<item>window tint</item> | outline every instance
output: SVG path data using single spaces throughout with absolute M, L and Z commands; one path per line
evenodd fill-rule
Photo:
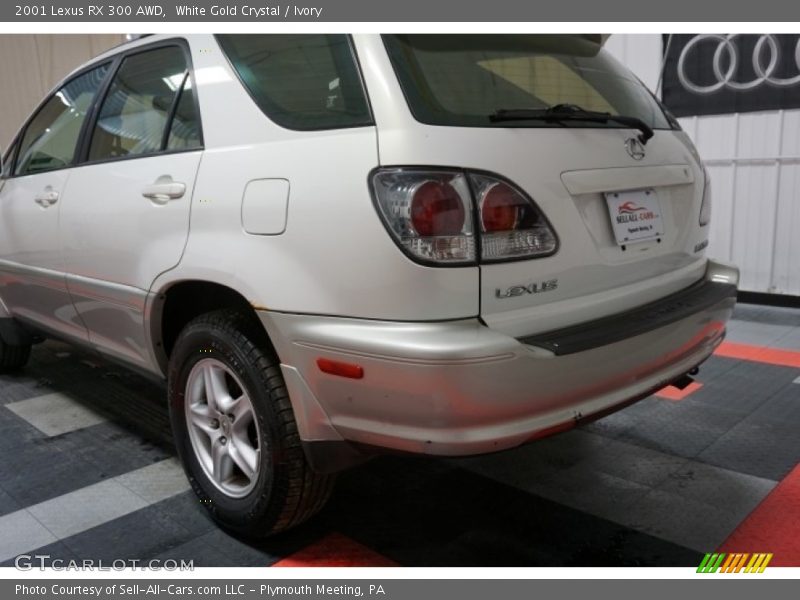
M 181 150 L 197 148 L 201 147 L 200 128 L 191 80 L 187 73 L 173 118 L 167 146 L 167 150 Z
M 276 123 L 287 128 L 301 130 L 333 129 L 368 125 L 372 123 L 367 101 L 348 36 L 344 35 L 218 35 L 218 41 L 257 104 Z
M 76 78 L 56 92 L 44 105 L 27 126 L 21 142 L 15 171 L 17 175 L 31 174 L 64 167 L 72 164 L 82 124 L 106 73 L 109 65 L 103 65 Z
M 410 107 L 417 120 L 428 124 L 461 126 L 584 127 L 621 127 L 618 123 L 549 122 L 538 120 L 494 123 L 490 117 L 499 110 L 528 109 L 544 109 L 561 104 L 577 105 L 587 110 L 637 117 L 652 127 L 668 129 L 670 125 L 656 101 L 645 87 L 595 43 L 577 36 L 521 35 L 384 35 L 386 47 Z
M 114 78 L 104 100 L 93 132 L 88 160 L 101 160 L 154 153 L 161 150 L 172 107 L 185 78 L 187 67 L 183 51 L 178 47 L 168 47 L 143 52 L 125 58 Z

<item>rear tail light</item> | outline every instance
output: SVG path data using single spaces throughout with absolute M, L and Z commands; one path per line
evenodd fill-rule
M 475 195 L 481 222 L 481 257 L 485 262 L 515 258 L 530 258 L 549 255 L 555 252 L 557 245 L 557 239 L 550 225 L 540 210 L 530 198 L 509 183 L 488 175 L 480 174 L 470 174 L 470 179 Z
M 406 252 L 420 261 L 441 264 L 473 264 L 476 256 L 470 193 L 465 175 L 460 172 L 392 169 L 377 171 L 371 179 L 379 212 L 393 237 Z
M 712 207 L 711 194 L 711 180 L 707 171 L 704 166 L 704 178 L 705 178 L 703 195 L 699 218 L 699 225 L 704 226 L 708 225 L 711 219 L 711 211 Z
M 376 170 L 372 177 L 372 185 L 378 210 L 391 235 L 404 251 L 420 262 L 457 265 L 474 264 L 478 261 L 475 229 L 480 233 L 480 260 L 487 262 L 546 256 L 556 252 L 558 242 L 553 230 L 540 210 L 530 198 L 510 183 L 492 175 L 452 170 L 436 170 L 396 168 Z

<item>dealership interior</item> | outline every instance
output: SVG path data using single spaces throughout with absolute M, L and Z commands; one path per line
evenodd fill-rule
M 54 338 L 35 345 L 28 365 L 0 376 L 0 489 L 0 566 L 20 567 L 19 556 L 44 556 L 44 564 L 77 560 L 173 560 L 214 567 L 272 566 L 567 567 L 645 566 L 697 567 L 709 553 L 760 554 L 763 566 L 800 566 L 800 238 L 800 65 L 800 35 L 617 35 L 603 36 L 604 49 L 626 66 L 666 105 L 695 144 L 715 187 L 707 256 L 740 267 L 739 297 L 725 339 L 682 387 L 669 386 L 620 411 L 511 450 L 478 456 L 439 459 L 400 454 L 380 455 L 340 474 L 330 501 L 319 514 L 295 529 L 255 542 L 217 526 L 191 488 L 174 449 L 164 385 Z M 128 42 L 125 35 L 1 35 L 0 148 L 8 148 L 20 126 L 52 87 L 78 66 L 107 49 Z

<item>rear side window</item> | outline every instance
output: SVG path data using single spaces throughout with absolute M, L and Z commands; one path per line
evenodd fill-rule
M 15 171 L 15 175 L 28 175 L 65 167 L 72 165 L 81 129 L 89 109 L 108 69 L 108 65 L 103 65 L 77 77 L 56 92 L 43 106 L 27 126 L 21 141 Z
M 436 125 L 496 127 L 621 127 L 618 123 L 609 120 L 606 124 L 579 122 L 548 122 L 541 120 L 510 122 L 493 122 L 491 116 L 499 111 L 551 108 L 569 104 L 586 110 L 637 117 L 655 129 L 669 129 L 670 125 L 657 102 L 650 93 L 634 76 L 619 65 L 597 44 L 580 36 L 566 35 L 383 35 L 387 50 L 411 110 L 418 121 Z
M 200 124 L 190 78 L 187 76 L 175 109 L 171 125 L 167 146 L 167 150 L 183 150 L 197 148 L 201 146 Z
M 285 128 L 297 130 L 315 130 L 345 128 L 371 125 L 372 121 L 364 89 L 349 37 L 345 35 L 218 35 L 218 41 L 240 78 L 261 110 L 272 120 Z
M 200 146 L 199 126 L 189 81 L 188 70 L 185 55 L 180 47 L 172 46 L 147 51 L 126 57 L 114 77 L 101 107 L 92 135 L 88 160 L 95 161 L 153 154 L 166 149 L 170 138 L 174 139 L 174 145 L 171 149 L 188 149 Z M 175 128 L 174 132 L 170 131 L 170 126 Z

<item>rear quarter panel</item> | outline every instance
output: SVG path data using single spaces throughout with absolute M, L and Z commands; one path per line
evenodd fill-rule
M 192 279 L 215 281 L 239 291 L 252 305 L 271 310 L 397 320 L 438 320 L 478 315 L 478 268 L 433 269 L 412 263 L 394 244 L 376 214 L 368 188 L 368 173 L 379 164 L 377 131 L 374 126 L 340 130 L 309 132 L 290 131 L 274 124 L 259 110 L 238 79 L 212 36 L 190 37 L 206 146 L 192 199 L 189 239 L 180 265 L 155 281 L 153 291 L 164 289 L 174 282 Z M 242 197 L 249 181 L 274 178 L 289 181 L 289 197 L 285 232 L 279 235 L 251 235 L 242 226 Z

